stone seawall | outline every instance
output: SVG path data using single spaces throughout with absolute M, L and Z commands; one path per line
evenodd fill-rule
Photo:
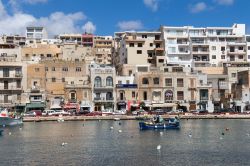
M 56 121 L 60 118 L 61 118 L 65 121 L 78 121 L 97 120 L 134 120 L 138 119 L 138 116 L 132 116 L 122 115 L 118 116 L 116 115 L 114 116 L 110 115 L 108 116 L 66 116 L 60 117 L 56 116 L 40 117 L 24 117 L 23 120 L 24 122 L 45 121 Z M 246 114 L 226 114 L 218 115 L 212 114 L 200 115 L 186 114 L 184 115 L 180 115 L 179 114 L 180 119 L 250 119 L 250 115 Z M 178 115 L 162 115 L 163 118 L 166 118 L 178 116 Z

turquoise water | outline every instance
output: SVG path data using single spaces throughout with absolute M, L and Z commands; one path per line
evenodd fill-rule
M 116 165 L 128 165 L 132 166 L 143 165 L 213 165 L 250 165 L 250 120 L 181 120 L 181 130 L 164 130 L 140 131 L 138 127 L 138 121 L 87 121 L 65 122 L 61 123 L 55 122 L 25 123 L 20 130 L 20 127 L 8 128 L 4 128 L 4 132 L 0 139 L 0 165 L 99 165 Z M 160 147 L 160 151 L 157 147 Z

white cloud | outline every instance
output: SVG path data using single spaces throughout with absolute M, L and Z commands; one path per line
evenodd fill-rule
M 190 6 L 190 9 L 191 13 L 198 13 L 206 10 L 208 7 L 206 4 L 207 3 L 201 2 L 199 2 L 194 5 Z
M 13 10 L 13 14 L 8 14 L 10 13 L 6 12 L 5 8 L 1 0 L 0 1 L 0 35 L 5 34 L 19 34 L 24 35 L 27 26 L 41 26 L 45 27 L 48 32 L 49 36 L 57 35 L 61 33 L 83 33 L 82 29 L 85 25 L 86 29 L 87 30 L 92 31 L 94 32 L 96 28 L 94 24 L 91 22 L 87 22 L 84 26 L 83 23 L 87 18 L 87 17 L 83 12 L 79 12 L 66 14 L 62 12 L 55 12 L 46 17 L 43 17 L 37 18 L 30 14 L 27 14 L 21 11 L 17 11 Z
M 220 5 L 232 5 L 234 2 L 234 0 L 213 0 Z
M 141 21 L 137 20 L 138 21 L 124 21 L 118 22 L 117 26 L 118 26 L 121 31 L 132 30 L 138 30 L 143 28 L 143 23 L 142 25 Z
M 45 3 L 49 0 L 24 0 L 24 2 L 31 4 L 44 3 Z
M 90 21 L 89 21 L 84 25 L 82 27 L 83 31 L 89 33 L 94 34 L 94 33 L 96 30 L 96 26 Z
M 154 11 L 154 12 L 158 10 L 158 0 L 143 0 L 144 4 L 153 11 Z

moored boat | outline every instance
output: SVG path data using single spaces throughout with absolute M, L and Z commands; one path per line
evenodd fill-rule
M 4 130 L 0 129 L 0 134 L 1 136 Z
M 0 126 L 12 126 L 19 125 L 23 124 L 23 121 L 21 117 L 20 118 L 16 118 L 10 117 L 7 110 L 6 109 L 2 111 L 1 110 L 0 117 Z
M 152 129 L 180 129 L 180 122 L 178 118 L 169 118 L 168 121 L 164 122 L 157 123 L 150 121 L 145 121 L 139 122 L 139 126 L 141 130 Z

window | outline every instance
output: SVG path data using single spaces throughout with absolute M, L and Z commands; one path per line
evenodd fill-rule
M 126 80 L 126 84 L 129 84 L 129 80 Z
M 132 74 L 132 70 L 129 70 L 129 76 L 133 75 Z
M 184 85 L 183 79 L 182 78 L 178 78 L 177 81 L 177 87 L 183 87 Z
M 225 47 L 223 47 L 225 46 L 221 47 L 221 51 L 225 51 Z
M 243 47 L 241 46 L 237 49 L 242 50 L 243 50 Z
M 248 55 L 248 59 L 250 59 L 250 55 Z
M 142 35 L 142 38 L 147 38 L 147 35 Z
M 94 84 L 95 87 L 101 87 L 101 79 L 98 75 L 95 79 Z
M 173 100 L 173 92 L 171 90 L 167 90 L 166 92 L 165 90 L 165 102 L 168 101 L 166 102 Z
M 135 98 L 135 91 L 132 91 L 132 98 Z
M 129 47 L 134 47 L 134 43 L 129 43 Z
M 159 85 L 159 79 L 160 78 L 156 77 L 152 79 L 154 80 L 153 81 L 155 85 Z
M 147 100 L 147 92 L 145 90 L 143 93 L 143 100 Z
M 39 68 L 35 68 L 35 72 L 39 72 Z
M 142 84 L 149 84 L 148 78 L 143 78 L 142 80 Z
M 221 59 L 225 59 L 225 55 L 221 55 Z
M 106 86 L 113 86 L 113 78 L 109 76 L 109 77 L 106 78 Z
M 112 92 L 107 92 L 106 95 L 106 100 L 113 100 L 113 96 Z
M 153 47 L 153 43 L 150 43 L 150 47 Z
M 177 91 L 177 100 L 184 100 L 184 92 L 182 91 Z
M 165 86 L 172 86 L 172 79 L 170 78 L 166 78 L 165 81 Z
M 168 47 L 169 52 L 171 53 L 175 53 L 176 52 L 176 48 L 174 47 Z
M 212 50 L 216 50 L 216 46 L 212 46 Z
M 212 55 L 212 59 L 216 59 L 216 55 Z
M 239 55 L 238 59 L 239 57 L 239 59 L 243 59 L 243 55 Z
M 52 82 L 56 82 L 56 78 L 54 77 L 52 77 Z
M 16 88 L 21 88 L 21 80 L 17 80 L 16 84 Z
M 121 82 L 119 79 L 118 84 L 122 84 L 122 80 Z
M 231 77 L 234 78 L 236 77 L 236 73 L 231 73 Z
M 76 72 L 80 72 L 81 71 L 81 67 L 76 67 Z
M 142 50 L 137 50 L 137 54 L 142 54 Z
M 142 43 L 138 43 L 138 47 L 142 47 Z
M 45 67 L 45 71 L 48 71 L 48 67 Z
M 250 50 L 250 46 L 248 46 L 248 50 Z
M 62 78 L 62 82 L 65 82 L 65 78 Z
M 55 71 L 55 67 L 52 67 L 52 71 Z
M 235 50 L 235 48 L 234 47 L 230 47 L 230 52 L 234 52 Z
M 64 67 L 63 66 L 62 71 L 68 71 L 68 67 Z
M 51 54 L 47 54 L 47 57 L 52 57 L 52 55 Z

